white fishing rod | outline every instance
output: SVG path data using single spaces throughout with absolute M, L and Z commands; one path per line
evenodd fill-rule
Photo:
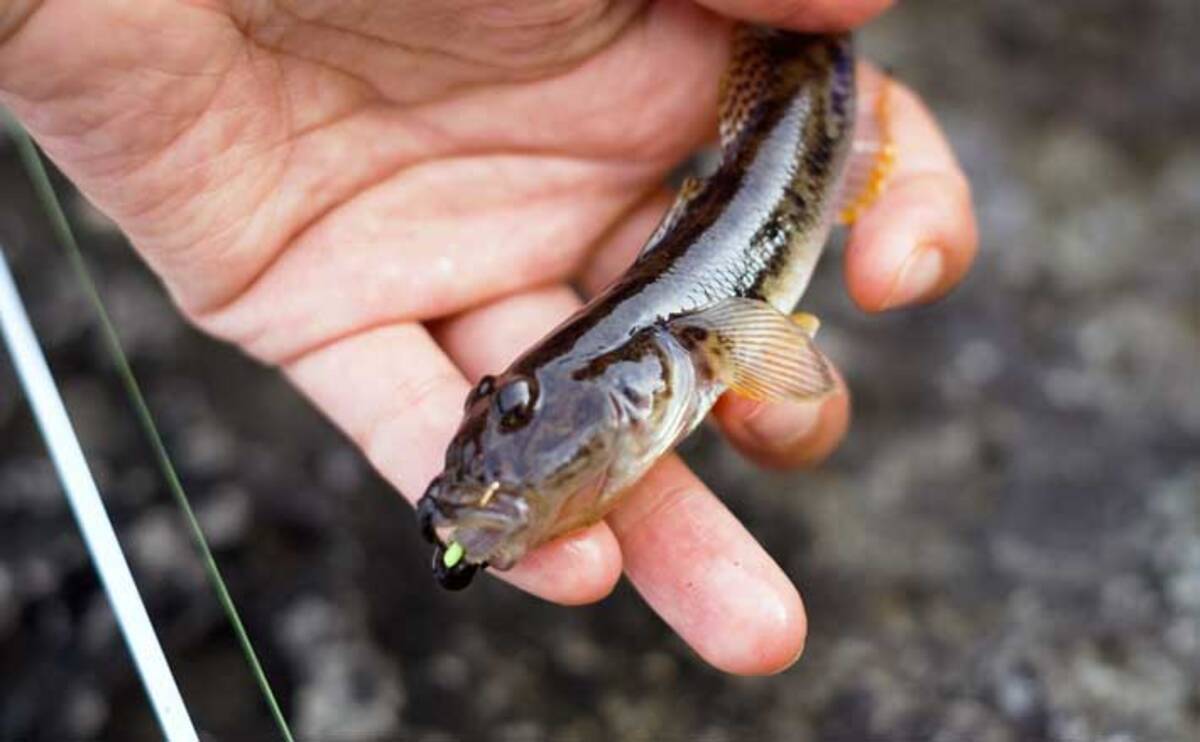
M 44 355 L 38 343 L 3 250 L 0 245 L 0 327 L 20 381 L 25 391 L 80 530 L 106 592 L 129 650 L 165 737 L 170 742 L 197 742 L 198 736 L 131 573 Z
M 97 329 L 124 389 L 136 418 L 153 451 L 165 484 L 180 511 L 217 599 L 223 609 L 273 720 L 284 742 L 295 741 L 289 725 L 218 566 L 161 436 L 96 285 L 89 273 L 84 259 L 37 148 L 25 130 L 0 107 L 0 123 L 10 134 L 34 189 L 66 258 L 93 310 Z M 33 334 L 28 332 L 28 344 L 41 360 L 41 367 L 45 372 L 45 363 Z M 43 376 L 61 411 L 62 403 L 48 371 Z M 19 297 L 14 288 L 12 294 L 25 326 L 29 324 Z M 64 412 L 62 419 L 78 454 L 79 446 Z M 94 494 L 96 490 L 80 454 L 79 459 Z M 196 739 L 189 720 L 190 736 L 177 737 L 183 740 Z M 173 694 L 177 700 L 180 694 L 172 682 Z M 148 682 L 147 689 L 153 697 L 154 686 Z M 9 273 L 8 285 L 13 284 Z M 177 739 L 168 735 L 171 742 Z

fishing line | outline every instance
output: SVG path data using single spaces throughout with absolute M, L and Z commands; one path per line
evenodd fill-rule
M 182 513 L 206 572 L 280 733 L 287 742 L 295 741 L 234 603 L 162 439 L 128 360 L 121 346 L 118 334 L 88 269 L 69 222 L 53 188 L 40 154 L 26 131 L 12 119 L 0 112 L 11 135 L 23 164 L 42 206 L 50 220 L 56 238 L 65 251 L 72 268 L 88 299 L 97 318 L 103 341 L 142 429 L 152 447 L 157 464 L 175 501 Z

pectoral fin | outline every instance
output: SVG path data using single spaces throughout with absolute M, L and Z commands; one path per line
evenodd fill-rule
M 774 401 L 810 401 L 831 393 L 835 387 L 833 372 L 827 359 L 816 347 L 806 328 L 764 301 L 733 297 L 710 307 L 672 319 L 668 324 L 671 331 L 710 371 L 713 375 L 739 394 L 755 399 Z

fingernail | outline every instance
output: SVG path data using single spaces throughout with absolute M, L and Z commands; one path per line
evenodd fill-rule
M 745 428 L 757 445 L 765 449 L 781 451 L 788 450 L 811 435 L 817 427 L 822 403 L 818 402 L 785 404 L 762 404 L 744 420 Z
M 927 297 L 938 285 L 942 277 L 943 260 L 941 251 L 933 246 L 922 246 L 913 250 L 902 265 L 891 291 L 883 303 L 882 309 L 890 309 L 918 302 Z

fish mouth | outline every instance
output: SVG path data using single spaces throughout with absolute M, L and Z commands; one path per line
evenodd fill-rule
M 497 482 L 489 485 L 474 485 L 451 487 L 436 493 L 432 488 L 418 503 L 418 515 L 422 532 L 430 542 L 440 541 L 440 532 L 456 530 L 466 526 L 476 526 L 504 530 L 508 530 L 525 525 L 528 514 L 526 499 L 520 492 L 504 488 Z M 454 495 L 448 494 L 447 490 L 453 491 Z
M 417 504 L 417 521 L 423 536 L 436 547 L 433 559 L 434 576 L 443 587 L 454 590 L 465 588 L 478 570 L 490 566 L 503 570 L 511 566 L 521 554 L 516 537 L 529 523 L 528 501 L 518 492 L 506 489 L 496 482 L 490 484 L 449 485 L 443 481 L 436 480 Z M 447 555 L 454 553 L 453 562 L 447 562 Z

